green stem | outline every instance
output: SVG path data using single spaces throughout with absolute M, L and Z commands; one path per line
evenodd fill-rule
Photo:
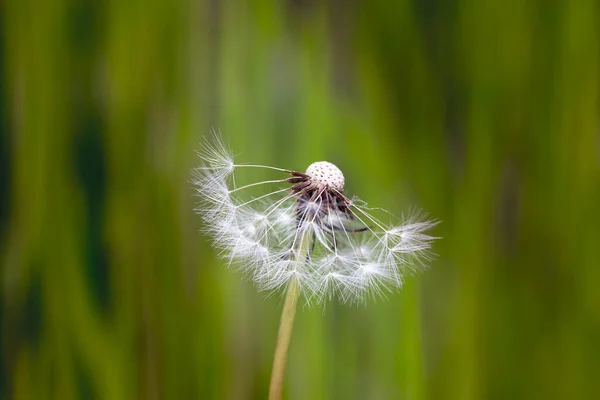
M 300 292 L 300 287 L 296 278 L 292 278 L 288 284 L 286 297 L 282 312 L 277 340 L 275 350 L 269 393 L 269 400 L 280 400 L 282 396 L 283 387 L 287 357 L 289 347 L 292 333 L 297 304 Z M 296 261 L 307 260 L 310 256 L 310 251 L 312 244 L 312 240 L 310 234 L 305 234 L 300 239 L 298 246 L 296 257 Z
M 296 306 L 299 294 L 298 282 L 294 279 L 289 282 L 285 303 L 283 307 L 275 351 L 269 393 L 269 400 L 277 400 L 281 399 L 288 351 L 291 338 L 296 310 Z

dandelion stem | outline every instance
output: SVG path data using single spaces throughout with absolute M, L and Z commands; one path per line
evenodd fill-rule
M 282 312 L 276 345 L 272 372 L 269 393 L 269 400 L 277 400 L 281 399 L 282 395 L 286 364 L 288 351 L 292 333 L 296 310 L 299 292 L 299 287 L 295 278 L 289 281 L 285 303 Z
M 296 277 L 292 277 L 289 281 L 287 288 L 287 293 L 281 316 L 274 357 L 269 393 L 269 400 L 280 400 L 282 395 L 286 364 L 288 351 L 291 339 L 297 304 L 300 292 L 300 287 Z M 311 235 L 305 232 L 301 237 L 299 243 L 296 243 L 297 235 L 291 247 L 297 246 L 296 261 L 303 262 L 309 260 L 312 243 Z

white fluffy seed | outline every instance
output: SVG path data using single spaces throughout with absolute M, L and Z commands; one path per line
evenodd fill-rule
M 344 188 L 344 176 L 341 170 L 333 164 L 325 161 L 321 161 L 310 164 L 305 173 L 311 177 L 311 181 L 322 187 L 329 187 L 342 192 Z

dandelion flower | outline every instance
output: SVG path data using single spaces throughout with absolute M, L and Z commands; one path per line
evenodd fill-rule
M 359 302 L 370 296 L 383 296 L 388 292 L 401 287 L 405 276 L 423 267 L 431 256 L 430 247 L 435 238 L 426 234 L 436 223 L 417 213 L 411 213 L 408 218 L 398 220 L 385 210 L 370 208 L 356 197 L 350 198 L 344 192 L 345 179 L 341 170 L 332 163 L 325 161 L 314 162 L 303 172 L 263 165 L 237 164 L 231 152 L 224 144 L 217 134 L 205 142 L 199 154 L 203 164 L 194 170 L 194 184 L 201 201 L 197 209 L 204 219 L 204 228 L 229 264 L 245 272 L 261 290 L 286 292 L 275 352 L 268 399 L 277 400 L 281 398 L 287 356 L 298 298 L 302 294 L 308 304 L 321 304 L 336 298 L 343 302 Z M 281 176 L 276 179 L 236 186 L 235 171 L 244 168 L 268 169 Z M 252 195 L 252 190 L 268 187 L 264 194 Z M 383 223 L 376 213 L 385 215 L 391 223 Z
M 343 302 L 359 302 L 373 296 L 381 296 L 402 286 L 405 276 L 422 268 L 431 257 L 430 246 L 435 238 L 426 234 L 438 222 L 424 219 L 424 215 L 412 212 L 407 218 L 397 219 L 385 210 L 370 208 L 356 197 L 349 198 L 344 191 L 345 179 L 341 170 L 332 163 L 325 161 L 314 162 L 303 172 L 261 165 L 235 164 L 233 155 L 217 134 L 206 140 L 198 154 L 203 164 L 194 170 L 194 184 L 201 201 L 197 210 L 203 217 L 205 230 L 228 263 L 246 273 L 261 291 L 285 291 L 293 280 L 308 304 L 320 304 L 336 298 Z M 276 179 L 236 186 L 235 171 L 242 168 L 256 168 L 269 169 L 282 176 Z M 269 191 L 258 196 L 248 196 L 249 190 L 257 187 L 268 187 Z M 390 222 L 385 223 L 375 214 L 384 214 Z

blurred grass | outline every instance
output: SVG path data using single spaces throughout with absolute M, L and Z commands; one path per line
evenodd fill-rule
M 414 205 L 444 221 L 434 233 L 445 238 L 434 247 L 440 256 L 424 274 L 408 279 L 403 292 L 358 308 L 331 304 L 325 311 L 310 308 L 299 312 L 291 347 L 286 394 L 289 399 L 480 399 L 586 399 L 598 394 L 600 318 L 600 214 L 599 61 L 600 10 L 596 1 L 401 1 L 397 2 L 225 1 L 120 2 L 7 0 L 1 4 L 0 223 L 2 352 L 0 399 L 265 398 L 282 299 L 265 296 L 223 266 L 199 230 L 189 178 L 199 140 L 213 127 L 220 128 L 242 160 L 303 170 L 312 161 L 326 159 L 343 168 L 349 192 L 398 214 Z

